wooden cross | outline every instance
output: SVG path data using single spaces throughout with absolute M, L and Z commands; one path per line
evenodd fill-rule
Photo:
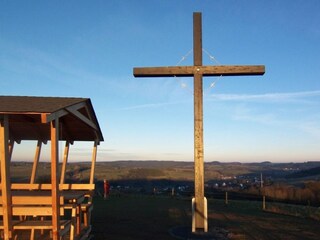
M 225 66 L 202 66 L 202 26 L 201 13 L 197 13 L 193 13 L 193 40 L 194 66 L 149 67 L 137 68 L 132 69 L 135 77 L 194 77 L 194 159 L 195 163 L 194 167 L 195 175 L 195 202 L 194 206 L 195 222 L 195 229 L 206 231 L 206 221 L 207 211 L 205 206 L 204 187 L 204 165 L 203 142 L 203 97 L 202 76 L 230 76 L 253 75 L 263 75 L 265 72 L 265 68 L 263 65 L 251 66 L 237 66 L 233 65 Z

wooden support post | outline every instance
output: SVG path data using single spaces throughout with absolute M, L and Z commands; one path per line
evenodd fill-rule
M 92 156 L 91 170 L 90 175 L 90 179 L 89 183 L 92 184 L 94 183 L 94 180 L 95 166 L 97 154 L 97 147 L 98 143 L 99 142 L 95 141 L 94 144 Z
M 3 215 L 4 237 L 4 240 L 12 239 L 12 207 L 11 190 L 10 171 L 9 136 L 9 121 L 7 115 L 0 115 L 0 148 L 1 182 L 2 199 Z
M 11 163 L 12 155 L 14 146 L 14 142 L 15 141 L 11 140 L 9 142 L 9 160 Z
M 59 143 L 59 120 L 57 119 L 50 122 L 51 126 L 51 173 L 52 195 L 52 223 L 53 227 L 52 232 L 53 236 L 53 240 L 59 240 L 60 236 L 59 237 L 60 225 L 60 204 L 59 200 L 60 198 L 59 193 L 58 174 L 59 152 L 59 147 L 58 149 Z
M 30 181 L 31 184 L 35 183 L 36 176 L 38 164 L 39 162 L 42 145 L 42 142 L 39 140 L 38 140 L 35 154 L 34 158 L 33 169 L 32 167 L 32 172 L 31 176 Z
M 66 169 L 67 161 L 68 163 L 69 149 L 70 145 L 69 141 L 66 141 L 65 145 L 64 154 L 62 166 L 61 171 L 60 180 L 60 184 L 63 184 L 65 180 Z
M 9 153 L 8 151 L 9 156 L 9 160 L 8 160 L 10 164 L 12 157 L 12 155 L 14 146 L 14 142 L 15 141 L 11 140 L 9 142 Z M 0 172 L 0 179 L 1 177 L 1 170 Z

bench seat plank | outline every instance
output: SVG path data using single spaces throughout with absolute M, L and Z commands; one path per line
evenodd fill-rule
M 52 228 L 52 221 L 48 220 L 41 221 L 37 220 L 23 220 L 21 221 L 13 221 L 13 229 L 16 230 L 25 230 L 36 229 L 40 230 L 42 229 L 47 230 L 51 230 Z M 60 224 L 61 229 L 65 229 L 69 228 L 71 224 L 71 220 L 62 220 L 61 219 Z M 0 222 L 0 229 L 3 229 L 3 224 L 4 223 Z
M 12 206 L 12 215 L 15 216 L 52 216 L 52 207 L 50 206 L 28 206 L 21 205 L 17 206 Z M 64 207 L 60 207 L 60 215 L 63 216 L 64 214 Z M 0 207 L 0 214 L 1 216 L 3 212 L 3 208 L 1 205 Z
M 32 183 L 34 184 L 26 183 L 12 183 L 11 186 L 11 190 L 50 190 L 52 189 L 52 185 L 50 184 L 44 184 Z M 87 190 L 92 191 L 90 190 L 95 190 L 95 184 L 81 183 L 79 184 L 59 184 L 59 190 Z M 0 184 L 0 188 L 1 190 L 1 186 Z
M 32 229 L 37 229 L 41 230 L 42 229 L 47 230 L 45 229 L 51 230 L 52 228 L 52 221 L 48 220 L 43 221 L 31 220 L 24 220 L 26 221 L 21 221 L 13 225 L 13 227 L 15 230 Z M 71 221 L 72 220 L 62 220 L 61 219 L 60 224 L 61 229 L 65 229 L 69 227 L 70 227 Z

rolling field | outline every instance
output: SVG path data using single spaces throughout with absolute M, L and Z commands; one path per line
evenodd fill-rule
M 164 189 L 192 184 L 194 173 L 192 162 L 134 161 L 119 161 L 117 162 L 103 162 L 97 163 L 95 176 L 96 190 L 97 195 L 94 200 L 93 221 L 93 229 L 94 239 L 108 239 L 117 240 L 144 239 L 163 240 L 175 239 L 170 235 L 169 231 L 177 227 L 186 227 L 191 230 L 191 200 L 188 196 L 192 193 L 192 189 L 181 197 L 172 198 L 164 195 L 151 195 L 155 188 L 159 188 L 159 194 L 171 194 Z M 248 195 L 245 194 L 240 198 L 230 192 L 229 204 L 227 205 L 209 190 L 206 193 L 209 200 L 208 204 L 209 230 L 216 229 L 222 229 L 230 239 L 257 239 L 261 240 L 278 239 L 315 239 L 319 239 L 320 233 L 319 222 L 305 217 L 315 212 L 318 220 L 320 215 L 319 201 L 315 198 L 319 191 L 319 174 L 315 175 L 312 171 L 318 170 L 319 162 L 311 162 L 295 164 L 281 164 L 259 163 L 255 164 L 223 163 L 212 162 L 206 164 L 205 171 L 206 181 L 216 180 L 223 176 L 234 176 L 244 174 L 249 174 L 251 179 L 263 172 L 265 176 L 270 176 L 275 192 L 284 195 L 288 193 L 295 193 L 295 196 L 305 197 L 307 193 L 312 196 L 315 204 L 311 201 L 300 201 L 303 205 L 298 212 L 287 204 L 280 209 L 270 206 L 269 210 L 301 216 L 299 217 L 283 215 L 261 211 L 262 202 L 248 201 Z M 67 168 L 66 177 L 66 182 L 88 182 L 90 163 L 70 163 Z M 12 162 L 12 182 L 29 182 L 32 167 L 32 163 L 26 162 Z M 50 170 L 49 163 L 40 163 L 36 182 L 43 183 L 50 182 Z M 111 194 L 110 198 L 106 200 L 100 197 L 103 187 L 103 179 L 108 179 L 113 187 L 113 191 L 121 188 L 122 194 Z M 304 186 L 301 192 L 293 191 L 294 186 Z M 285 183 L 292 186 L 285 188 L 277 182 Z M 298 168 L 303 171 L 290 170 Z M 295 178 L 298 173 L 300 178 Z M 243 199 L 237 201 L 232 199 Z
M 165 196 L 139 195 L 111 195 L 106 201 L 101 197 L 94 198 L 93 222 L 93 229 L 94 239 L 100 239 L 127 240 L 140 239 L 169 240 L 175 238 L 170 235 L 169 230 L 175 227 L 189 226 L 191 229 L 191 200 L 188 198 L 173 198 Z M 209 207 L 208 215 L 209 219 L 209 230 L 215 227 L 221 228 L 229 232 L 228 239 L 259 239 L 263 240 L 276 239 L 315 239 L 319 239 L 320 231 L 319 222 L 313 220 L 269 213 L 261 211 L 261 202 L 239 201 L 231 201 L 226 206 L 222 200 L 214 200 L 210 199 L 208 203 Z

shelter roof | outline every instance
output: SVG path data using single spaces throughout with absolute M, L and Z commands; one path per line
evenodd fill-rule
M 45 142 L 50 140 L 50 122 L 58 119 L 60 124 L 59 131 L 59 140 L 78 141 L 103 141 L 103 136 L 90 99 L 86 98 L 51 97 L 9 96 L 0 96 L 0 115 L 9 115 L 9 138 L 14 141 L 29 140 L 40 140 Z

